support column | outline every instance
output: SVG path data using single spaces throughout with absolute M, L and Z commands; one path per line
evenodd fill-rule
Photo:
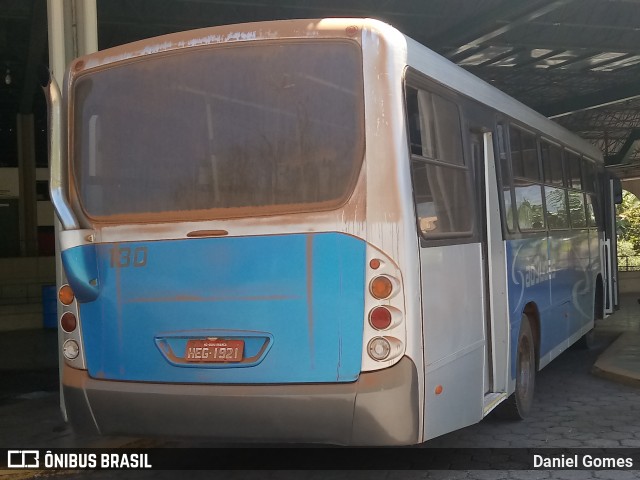
M 19 206 L 20 240 L 20 248 L 21 256 L 36 256 L 38 252 L 37 221 L 36 182 L 34 118 L 33 114 L 17 114 L 18 155 L 20 200 Z
M 96 0 L 47 0 L 47 5 L 49 32 L 49 67 L 58 84 L 62 87 L 66 68 L 70 61 L 79 56 L 95 52 L 98 48 L 97 31 L 97 11 Z
M 62 89 L 66 67 L 73 58 L 97 51 L 97 13 L 96 0 L 47 0 L 49 44 L 49 67 L 58 84 Z M 66 282 L 66 278 L 61 262 L 60 255 L 59 234 L 61 227 L 59 220 L 55 217 L 54 221 L 56 236 L 56 282 L 58 288 Z M 59 367 L 62 368 L 63 362 L 61 350 L 63 337 L 59 329 L 58 337 Z M 63 417 L 67 419 L 65 403 L 62 389 L 60 389 L 60 405 Z M 62 312 L 62 308 L 58 304 L 58 319 Z

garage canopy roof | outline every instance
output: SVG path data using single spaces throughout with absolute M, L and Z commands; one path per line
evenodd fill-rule
M 637 176 L 640 171 L 640 0 L 272 0 L 97 0 L 99 47 L 103 48 L 165 33 L 223 24 L 289 18 L 314 18 L 330 16 L 372 17 L 385 21 L 519 100 L 555 120 L 600 147 L 611 164 L 621 165 L 617 170 L 627 176 Z M 7 111 L 29 110 L 37 93 L 33 71 L 36 65 L 46 59 L 46 1 L 0 0 L 0 63 L 12 76 L 11 86 L 0 82 L 0 106 L 4 117 Z

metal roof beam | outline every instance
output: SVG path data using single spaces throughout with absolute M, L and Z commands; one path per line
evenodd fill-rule
M 569 130 L 576 132 L 580 132 L 580 136 L 584 138 L 604 138 L 605 132 L 611 138 L 618 138 L 625 137 L 631 128 L 623 125 L 619 126 L 613 126 L 604 124 L 600 125 L 596 124 L 585 125 L 581 124 L 576 125 L 568 124 L 562 125 Z M 636 125 L 640 125 L 639 121 Z
M 540 33 L 537 37 L 532 37 L 522 38 L 516 35 L 512 38 L 508 35 L 496 38 L 491 42 L 491 46 L 500 47 L 520 47 L 532 49 L 542 49 L 566 51 L 569 50 L 591 50 L 599 52 L 608 52 L 640 54 L 640 48 L 634 43 L 623 42 L 610 38 L 600 40 L 595 37 L 584 38 L 580 39 L 575 37 L 560 40 L 548 34 Z
M 629 105 L 629 110 L 617 112 L 613 112 L 609 110 L 601 113 L 597 112 L 584 112 L 580 114 L 562 118 L 560 122 L 567 128 L 571 130 L 584 132 L 589 131 L 601 131 L 605 130 L 609 132 L 618 131 L 623 131 L 627 132 L 631 129 L 640 127 L 640 106 Z
M 640 98 L 640 83 L 634 81 L 634 83 L 574 97 L 561 101 L 540 105 L 533 109 L 550 118 L 557 118 L 577 112 L 606 106 Z
M 520 62 L 512 68 L 520 68 L 531 65 L 536 64 L 549 58 L 561 54 L 567 50 L 561 49 L 554 49 L 545 54 L 539 56 L 526 61 Z M 518 48 L 524 48 L 523 46 Z
M 496 56 L 479 64 L 478 63 L 478 67 L 483 67 L 487 66 L 492 65 L 512 56 L 517 55 L 523 51 L 524 51 L 524 48 L 514 48 L 502 54 Z
M 458 54 L 449 56 L 449 60 L 455 63 L 459 63 L 470 57 L 487 49 L 487 46 L 478 46 L 471 49 L 465 51 Z
M 595 63 L 596 64 L 586 66 L 581 70 L 585 71 L 590 70 L 595 68 L 599 68 L 607 65 L 626 60 L 636 55 L 635 53 L 627 53 L 618 57 L 614 57 L 604 61 Z
M 544 15 L 573 1 L 574 0 L 508 0 L 502 2 L 495 8 L 460 23 L 434 37 L 427 39 L 428 43 L 432 45 L 451 45 L 462 44 L 458 47 L 450 49 L 446 54 L 455 55 L 476 47 L 521 25 Z M 497 27 L 495 19 L 508 19 L 509 23 Z
M 555 69 L 559 69 L 588 59 L 594 57 L 601 52 L 595 52 L 591 51 L 574 57 L 563 62 L 547 67 L 547 71 Z
M 638 31 L 638 29 L 634 21 L 630 21 L 627 19 L 627 25 L 603 24 L 575 23 L 562 20 L 558 22 L 552 21 L 536 21 L 530 22 L 531 26 L 546 28 L 570 28 L 582 31 L 589 30 L 602 30 L 609 34 L 613 32 L 634 33 Z M 640 20 L 640 16 L 636 10 L 635 12 L 639 21 Z
M 396 5 L 397 0 L 383 1 L 381 5 L 373 5 L 365 0 L 330 3 L 301 1 L 291 0 L 274 2 L 270 0 L 176 0 L 166 3 L 167 8 L 172 8 L 179 12 L 185 10 L 185 3 L 188 10 L 190 4 L 206 7 L 219 7 L 256 9 L 265 9 L 272 13 L 274 9 L 282 10 L 315 11 L 321 15 L 327 15 L 332 12 L 341 14 L 368 17 L 373 15 L 377 17 L 424 18 L 438 17 L 438 14 L 425 8 L 421 8 L 417 5 L 411 10 Z M 102 14 L 99 20 L 101 24 L 105 23 L 130 24 L 137 26 L 136 19 L 126 17 L 109 19 L 105 18 L 117 12 L 120 5 L 115 6 L 109 5 Z M 147 21 L 154 15 L 158 22 L 166 19 L 166 15 L 158 14 L 156 4 L 166 6 L 158 2 L 149 1 L 150 11 L 144 13 Z M 202 20 L 211 23 L 211 19 Z M 148 4 L 142 1 L 142 5 Z M 136 4 L 134 8 L 140 8 Z
M 630 158 L 635 150 L 634 146 L 640 141 L 640 129 L 633 129 L 623 145 L 617 153 L 606 158 L 606 165 L 620 165 L 629 163 Z

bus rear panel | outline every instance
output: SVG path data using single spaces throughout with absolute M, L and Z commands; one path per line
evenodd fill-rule
M 71 65 L 65 95 L 69 126 L 69 206 L 80 228 L 61 232 L 62 263 L 76 301 L 64 309 L 78 317 L 78 327 L 64 335 L 78 345 L 79 355 L 64 362 L 63 383 L 67 415 L 76 429 L 105 434 L 199 435 L 234 441 L 291 441 L 349 444 L 406 444 L 419 442 L 419 381 L 415 363 L 404 355 L 404 340 L 402 279 L 395 260 L 368 243 L 366 226 L 365 107 L 361 37 L 340 30 L 285 38 L 239 38 L 221 41 L 217 29 L 166 37 L 157 48 L 141 43 L 85 57 Z M 382 303 L 390 319 L 379 331 L 371 327 L 369 311 Z M 374 276 L 394 291 L 373 298 L 370 285 Z

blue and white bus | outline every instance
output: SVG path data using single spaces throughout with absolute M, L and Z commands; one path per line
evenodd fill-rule
M 64 401 L 69 420 L 79 430 L 105 434 L 200 435 L 224 440 L 332 443 L 350 445 L 412 445 L 479 421 L 503 401 L 505 413 L 523 418 L 532 407 L 535 373 L 577 340 L 588 341 L 594 322 L 615 304 L 613 198 L 599 150 L 380 21 L 365 19 L 325 19 L 253 23 L 195 30 L 132 43 L 79 58 L 70 65 L 62 94 L 52 82 L 47 89 L 51 105 L 52 196 L 62 227 L 59 238 L 66 283 L 60 286 Z

